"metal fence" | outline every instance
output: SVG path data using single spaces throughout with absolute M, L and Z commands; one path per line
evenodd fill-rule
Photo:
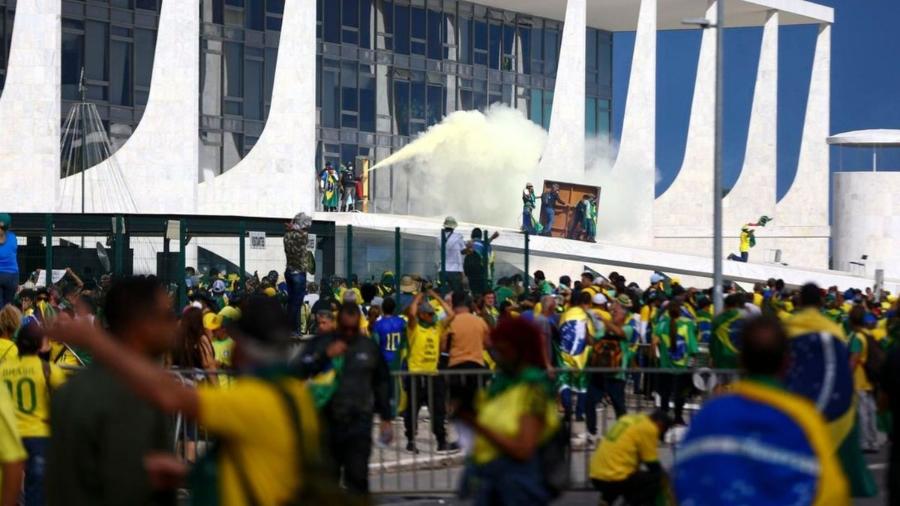
M 447 442 L 460 442 L 464 448 L 473 436 L 452 418 L 452 406 L 459 394 L 468 385 L 483 389 L 491 380 L 494 372 L 486 370 L 443 370 L 436 374 L 423 375 L 402 371 L 393 372 L 392 405 L 396 414 L 392 422 L 394 435 L 392 442 L 379 442 L 378 425 L 373 423 L 373 447 L 369 466 L 370 486 L 374 494 L 401 495 L 451 494 L 457 491 L 466 460 L 466 449 L 446 451 L 439 448 L 437 436 L 444 428 Z M 679 383 L 685 390 L 684 417 L 687 422 L 710 395 L 716 386 L 725 384 L 738 377 L 735 370 L 634 368 L 626 370 L 625 407 L 629 413 L 646 413 L 660 407 L 660 398 L 657 392 L 680 377 Z M 581 437 L 587 431 L 585 419 L 574 409 L 567 413 L 559 405 L 559 415 L 571 431 L 572 442 L 568 458 L 571 490 L 591 490 L 589 471 L 591 456 L 601 438 L 616 420 L 609 399 L 602 399 L 593 409 L 596 415 L 597 439 Z M 201 426 L 178 415 L 173 448 L 177 454 L 190 461 L 201 455 L 212 438 Z M 228 372 L 176 371 L 186 384 L 216 381 L 225 389 L 234 378 Z M 601 379 L 623 371 L 621 369 L 587 368 L 581 371 L 555 370 L 555 374 L 574 372 L 583 374 L 589 389 L 594 389 Z M 661 445 L 663 452 L 673 459 L 679 434 L 677 427 Z M 408 440 L 413 440 L 418 452 L 407 451 Z M 670 402 L 670 411 L 674 411 L 674 402 Z M 585 415 L 591 408 L 586 406 Z

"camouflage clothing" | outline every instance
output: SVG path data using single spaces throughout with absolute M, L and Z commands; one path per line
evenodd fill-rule
M 286 232 L 284 238 L 284 249 L 286 257 L 286 270 L 304 273 L 308 271 L 309 265 L 307 252 L 308 236 L 308 232 L 304 230 L 291 229 Z

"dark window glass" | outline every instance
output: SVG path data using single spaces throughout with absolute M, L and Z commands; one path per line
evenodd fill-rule
M 359 43 L 362 48 L 373 48 L 372 37 L 372 29 L 371 25 L 372 13 L 372 0 L 360 0 L 360 10 Z
M 204 21 L 220 24 L 224 24 L 224 5 L 221 0 L 205 0 L 203 1 L 211 3 L 212 10 L 211 8 L 212 19 L 210 20 L 204 19 Z M 204 9 L 203 12 L 205 13 L 208 9 Z
M 155 32 L 150 30 L 134 29 L 135 57 L 135 62 L 134 79 L 137 86 L 149 87 L 151 85 L 152 69 L 154 59 L 155 41 Z
M 473 94 L 471 90 L 461 90 L 459 95 L 460 99 L 459 110 L 473 110 Z
M 266 54 L 265 61 L 265 70 L 266 74 L 265 83 L 265 102 L 271 102 L 274 82 L 276 64 L 277 62 L 277 49 L 273 48 L 266 48 L 265 53 Z M 316 67 L 320 68 L 321 64 Z
M 266 20 L 266 29 L 272 31 L 281 31 L 282 25 L 282 17 L 268 16 Z
M 131 2 L 131 0 L 111 0 L 110 5 L 114 7 L 129 9 L 132 7 Z
M 489 30 L 489 66 L 494 69 L 500 69 L 501 50 L 502 26 L 493 24 L 491 24 Z
M 411 7 L 411 36 L 416 39 L 426 40 L 426 14 L 424 9 L 417 7 Z
M 361 75 L 359 83 L 359 130 L 370 132 L 375 132 L 375 118 L 376 82 L 374 77 L 366 75 Z
M 246 0 L 245 9 L 245 16 L 246 28 L 260 31 L 264 30 L 265 18 L 265 0 Z
M 438 60 L 442 58 L 443 48 L 441 38 L 441 25 L 442 17 L 441 13 L 437 11 L 429 10 L 427 14 L 427 42 L 428 46 L 427 53 L 428 58 L 434 59 Z
M 248 60 L 244 62 L 244 114 L 245 118 L 255 120 L 263 120 L 262 110 L 263 68 L 263 62 L 256 60 Z
M 111 104 L 126 106 L 132 106 L 131 93 L 132 86 L 131 79 L 131 44 L 123 41 L 113 40 L 110 46 L 110 73 L 109 100 Z
M 107 81 L 107 62 L 108 24 L 96 21 L 85 21 L 85 52 L 86 56 L 85 69 L 85 74 L 87 80 Z
M 230 101 L 226 100 L 224 106 L 224 113 L 227 115 L 238 116 L 242 116 L 242 106 L 240 102 L 234 101 Z
M 238 7 L 242 7 L 244 4 L 244 0 L 225 0 L 225 4 L 228 5 Z
M 322 106 L 322 127 L 338 128 L 340 107 L 340 85 L 337 71 L 324 70 L 322 74 L 322 98 L 321 102 Z
M 342 12 L 342 22 L 343 26 L 348 27 L 358 28 L 359 24 L 359 0 L 342 0 L 343 5 Z M 337 0 L 329 0 L 335 3 L 337 3 Z
M 597 69 L 597 31 L 593 29 L 588 29 L 586 36 L 586 67 L 589 72 Z
M 341 126 L 344 128 L 350 128 L 357 129 L 357 115 L 350 113 L 342 113 L 341 118 Z
M 543 29 L 539 28 L 532 28 L 531 33 L 531 56 L 533 60 L 539 61 L 543 61 L 544 58 L 543 53 Z
M 272 13 L 279 14 L 283 14 L 284 6 L 284 0 L 267 0 L 267 12 Z
M 428 108 L 427 111 L 426 121 L 429 126 L 440 122 L 443 115 L 443 88 L 439 86 L 428 86 L 427 91 Z
M 545 39 L 544 49 L 545 53 L 545 75 L 554 75 L 556 74 L 558 59 L 558 31 L 549 29 L 544 31 Z
M 157 0 L 135 0 L 135 7 L 139 9 L 151 10 L 156 11 L 157 9 Z
M 486 110 L 487 104 L 487 94 L 482 92 L 475 92 L 474 95 L 473 108 L 482 111 Z
M 426 115 L 426 87 L 424 82 L 411 82 L 410 103 L 410 117 L 416 119 L 425 119 Z
M 394 115 L 397 126 L 397 134 L 402 135 L 409 135 L 409 121 L 410 113 L 409 109 L 410 87 L 409 82 L 399 81 L 394 81 Z
M 242 85 L 241 81 L 243 53 L 241 44 L 230 42 L 224 42 L 224 59 L 225 67 L 224 71 L 225 79 L 225 97 L 242 97 Z
M 598 49 L 598 69 L 600 73 L 601 80 L 601 84 L 610 85 L 612 76 L 612 46 L 609 40 L 601 37 Z
M 323 25 L 323 34 L 325 42 L 330 42 L 339 43 L 341 34 L 340 2 L 336 0 L 327 0 L 324 2 Z
M 471 56 L 472 52 L 471 34 L 472 30 L 472 19 L 462 18 L 459 23 L 459 38 L 457 43 L 459 47 L 459 62 L 469 64 L 473 61 Z
M 77 100 L 79 96 L 78 88 L 81 70 L 83 63 L 83 36 L 78 34 L 69 33 L 63 32 L 61 44 L 61 72 L 62 98 L 70 100 Z
M 410 48 L 410 34 L 409 7 L 397 5 L 395 8 L 394 43 L 394 52 L 400 54 L 409 54 Z
M 354 62 L 344 62 L 342 65 L 341 79 L 342 95 L 342 110 L 347 111 L 358 112 L 357 81 L 357 64 Z
M 487 24 L 482 21 L 474 21 L 474 48 L 477 50 L 488 50 L 488 31 Z

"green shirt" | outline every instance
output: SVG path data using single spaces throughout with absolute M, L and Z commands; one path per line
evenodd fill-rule
M 671 317 L 665 314 L 659 321 L 654 330 L 655 335 L 659 338 L 660 367 L 670 369 L 686 367 L 689 358 L 698 352 L 696 323 L 688 317 L 680 316 L 675 322 L 678 338 L 673 341 L 670 332 Z

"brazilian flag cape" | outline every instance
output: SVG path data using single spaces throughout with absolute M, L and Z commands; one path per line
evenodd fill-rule
M 559 329 L 560 333 L 559 350 L 562 363 L 567 367 L 583 369 L 587 362 L 590 349 L 587 341 L 598 332 L 597 325 L 593 318 L 582 307 L 577 306 L 569 309 L 561 316 Z
M 790 340 L 792 363 L 785 380 L 788 389 L 810 400 L 824 417 L 828 425 L 831 443 L 850 484 L 851 492 L 854 497 L 871 497 L 877 493 L 877 487 L 864 459 L 860 448 L 856 415 L 856 400 L 852 374 L 849 365 L 849 353 L 846 337 L 841 327 L 815 309 L 803 309 L 785 322 Z
M 712 322 L 712 334 L 710 342 L 710 353 L 716 368 L 723 368 L 730 369 L 737 368 L 739 352 L 741 346 L 740 337 L 745 320 L 741 311 L 736 309 L 730 309 L 717 315 Z
M 762 379 L 737 382 L 729 393 L 709 401 L 697 415 L 692 418 L 690 427 L 676 454 L 673 482 L 679 504 L 749 504 L 775 506 L 802 504 L 815 505 L 850 505 L 847 483 L 834 454 L 826 425 L 812 404 L 800 396 L 785 391 L 772 380 Z

